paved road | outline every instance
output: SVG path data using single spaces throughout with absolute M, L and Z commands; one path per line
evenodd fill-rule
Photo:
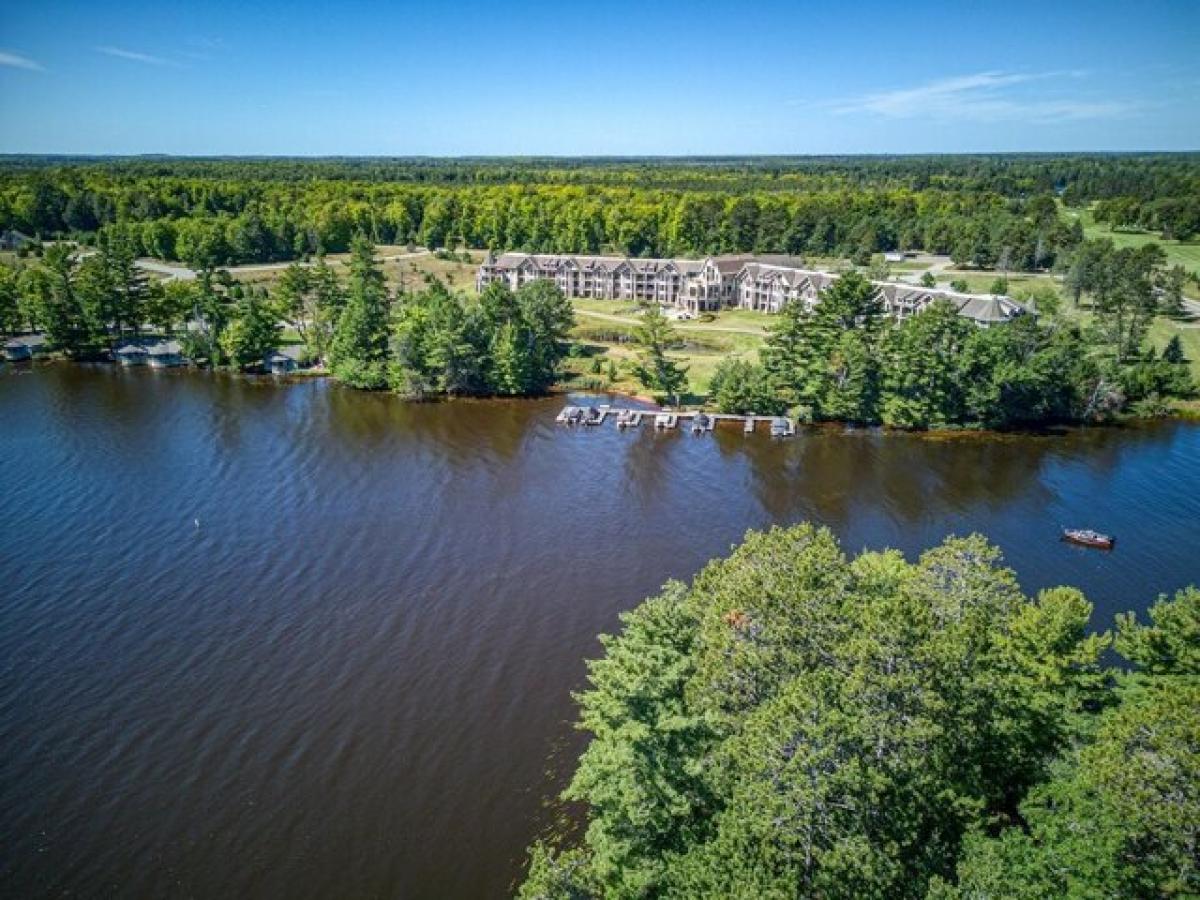
M 140 258 L 135 263 L 138 267 L 146 271 L 164 275 L 171 279 L 184 281 L 196 279 L 196 272 L 182 265 L 173 265 L 152 259 Z
M 194 280 L 197 276 L 195 271 L 183 265 L 171 264 L 153 258 L 141 258 L 136 261 L 136 265 L 145 271 L 163 275 L 176 280 Z M 281 262 L 268 264 L 251 264 L 223 268 L 232 275 L 261 273 L 285 269 L 293 262 Z M 415 258 L 428 255 L 428 249 L 410 253 L 398 254 L 379 258 L 383 262 Z M 301 262 L 300 265 L 312 265 L 312 262 Z M 90 255 L 90 253 L 84 253 L 80 256 Z

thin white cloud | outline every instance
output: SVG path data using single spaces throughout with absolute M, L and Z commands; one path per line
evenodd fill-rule
M 192 36 L 185 39 L 185 45 L 191 49 L 180 51 L 179 55 L 197 61 L 208 61 L 213 58 L 213 54 L 223 52 L 227 45 L 223 38 L 204 36 Z
M 147 64 L 161 66 L 179 66 L 177 62 L 155 55 L 125 49 L 113 46 L 106 45 L 95 47 L 96 52 L 122 59 Z
M 226 44 L 224 38 L 208 36 L 195 35 L 186 39 L 186 43 L 191 46 L 204 50 L 219 50 L 225 48 Z
M 35 61 L 27 57 L 17 54 L 8 52 L 0 51 L 0 66 L 16 68 L 32 71 L 44 71 L 43 67 Z
M 834 112 L 841 114 L 869 114 L 891 119 L 1025 120 L 1054 121 L 1121 117 L 1137 111 L 1135 104 L 1115 99 L 1099 100 L 1076 96 L 1068 96 L 1056 91 L 1052 82 L 1065 79 L 1078 79 L 1087 74 L 1078 71 L 1027 73 L 988 71 L 932 81 L 915 87 L 869 93 L 831 103 Z

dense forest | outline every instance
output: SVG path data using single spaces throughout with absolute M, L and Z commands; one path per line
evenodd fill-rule
M 377 243 L 455 245 L 554 252 L 615 252 L 639 256 L 755 251 L 867 258 L 876 251 L 917 249 L 953 255 L 956 261 L 985 268 L 1034 270 L 1051 266 L 1083 238 L 1079 226 L 1058 215 L 1058 200 L 1072 206 L 1112 199 L 1139 206 L 1137 220 L 1181 239 L 1197 233 L 1200 168 L 1195 154 L 699 159 L 497 159 L 419 160 L 345 159 L 7 158 L 0 161 L 0 229 L 12 228 L 45 238 L 64 235 L 90 242 L 101 229 L 118 230 L 141 253 L 198 267 L 287 260 L 345 250 L 358 232 Z
M 584 824 L 534 844 L 522 898 L 644 897 L 829 898 L 888 897 L 904 898 L 1193 897 L 1200 893 L 1200 594 L 1194 587 L 1154 603 L 1147 622 L 1120 615 L 1115 634 L 1090 632 L 1091 605 L 1078 590 L 1061 586 L 1026 597 L 994 548 L 979 536 L 951 538 L 911 563 L 892 550 L 847 557 L 829 530 L 807 524 L 748 536 L 729 558 L 712 562 L 688 585 L 674 582 L 624 616 L 621 634 L 602 638 L 604 655 L 590 664 L 589 687 L 579 695 L 580 727 L 592 736 L 562 798 L 583 810 Z

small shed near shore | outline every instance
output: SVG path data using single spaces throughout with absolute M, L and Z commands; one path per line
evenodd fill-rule
M 27 360 L 48 350 L 48 345 L 45 335 L 40 333 L 35 333 L 12 337 L 4 343 L 4 355 L 8 360 L 13 361 Z

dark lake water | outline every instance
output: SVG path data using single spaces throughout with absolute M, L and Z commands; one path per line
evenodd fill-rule
M 558 428 L 553 419 L 564 400 L 413 405 L 316 382 L 282 385 L 203 374 L 50 365 L 0 380 L 0 894 L 165 897 L 492 897 L 508 892 L 530 837 L 549 820 L 543 804 L 579 747 L 572 701 L 601 632 L 669 577 L 687 577 L 754 527 L 812 519 L 832 526 L 849 551 L 893 545 L 912 555 L 951 532 L 982 531 L 998 544 L 1028 590 L 1062 582 L 1081 586 L 1096 605 L 1096 625 L 1200 578 L 1200 427 L 1175 423 L 1042 437 L 933 439 L 821 430 L 781 442 L 732 430 L 704 436 Z M 1057 541 L 1059 523 L 1110 529 L 1120 537 L 1114 553 L 1078 550 Z

